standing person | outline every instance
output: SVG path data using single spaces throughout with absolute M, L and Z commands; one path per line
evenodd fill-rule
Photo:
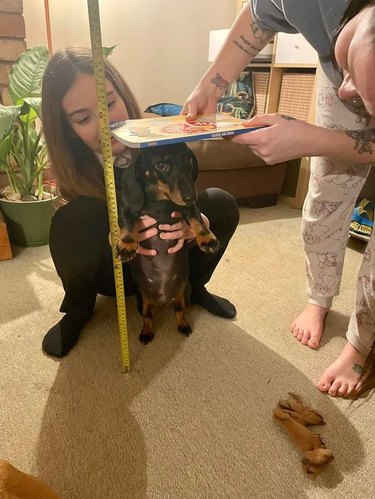
M 115 289 L 111 250 L 108 240 L 109 228 L 102 163 L 95 80 L 93 73 L 91 50 L 86 49 L 68 48 L 54 54 L 51 58 L 45 72 L 42 91 L 44 133 L 55 175 L 62 197 L 66 203 L 58 209 L 53 219 L 50 232 L 50 250 L 58 274 L 66 291 L 60 310 L 66 314 L 44 337 L 42 347 L 46 353 L 58 357 L 65 356 L 76 343 L 83 328 L 92 315 L 97 294 L 115 296 Z M 211 229 L 221 242 L 220 250 L 214 254 L 205 254 L 196 246 L 189 248 L 191 302 L 200 305 L 214 315 L 232 319 L 236 313 L 235 307 L 227 300 L 209 293 L 205 287 L 219 262 L 238 224 L 239 214 L 235 199 L 223 190 L 212 188 L 199 194 L 197 205 L 209 220 Z M 109 118 L 111 122 L 142 117 L 132 92 L 119 74 L 109 62 L 104 61 Z M 175 240 L 176 244 L 167 251 L 174 253 L 179 250 L 192 233 L 186 224 L 161 225 L 157 227 L 154 219 L 144 216 L 138 221 L 139 241 L 138 252 L 152 257 L 155 252 L 142 247 L 141 242 L 158 234 L 163 238 Z M 112 153 L 115 158 L 115 177 L 118 181 L 123 170 L 130 162 L 134 152 L 112 138 Z M 137 293 L 128 264 L 124 264 L 125 293 L 129 295 Z
M 251 150 L 270 164 L 306 156 L 312 157 L 309 190 L 304 204 L 302 229 L 306 257 L 308 302 L 303 312 L 293 321 L 291 328 L 294 336 L 303 344 L 315 349 L 319 344 L 323 331 L 325 317 L 339 291 L 344 257 L 351 217 L 355 203 L 367 176 L 370 164 L 375 161 L 375 132 L 373 127 L 375 112 L 375 1 L 357 0 L 330 0 L 250 0 L 238 16 L 217 58 L 188 98 L 182 111 L 191 120 L 197 113 L 214 111 L 216 101 L 238 74 L 273 37 L 277 32 L 302 33 L 318 52 L 320 63 L 317 79 L 317 117 L 315 126 L 280 114 L 257 116 L 248 122 L 248 126 L 265 126 L 266 128 L 238 136 L 232 141 L 248 145 Z M 361 382 L 375 374 L 373 341 L 375 326 L 375 304 L 374 300 L 375 278 L 375 235 L 370 238 L 358 278 L 356 305 L 350 320 L 347 336 L 348 342 L 336 361 L 324 372 L 318 384 L 319 389 L 333 396 L 347 396 L 357 393 Z M 335 44 L 335 56 L 331 45 Z

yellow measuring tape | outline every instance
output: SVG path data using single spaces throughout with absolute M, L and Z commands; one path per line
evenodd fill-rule
M 87 0 L 88 5 L 89 21 L 94 73 L 97 89 L 97 96 L 101 138 L 102 153 L 104 164 L 105 183 L 111 238 L 112 252 L 117 303 L 118 321 L 121 349 L 122 364 L 123 372 L 130 372 L 130 366 L 126 309 L 122 262 L 115 255 L 115 249 L 116 243 L 119 237 L 119 230 L 117 222 L 118 215 L 114 174 L 113 170 L 111 140 L 109 128 L 109 124 L 105 78 L 102 50 L 100 19 L 98 0 Z

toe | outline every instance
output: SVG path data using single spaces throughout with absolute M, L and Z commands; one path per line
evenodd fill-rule
M 345 397 L 347 395 L 348 391 L 348 383 L 346 382 L 342 382 L 340 386 L 337 390 L 336 395 L 337 396 Z
M 323 392 L 328 392 L 332 385 L 335 379 L 335 376 L 325 372 L 321 377 L 317 385 L 318 389 Z
M 295 325 L 292 331 L 293 336 L 296 338 L 298 334 L 299 330 L 300 329 L 296 326 Z
M 337 380 L 335 380 L 332 384 L 328 391 L 328 394 L 333 397 L 336 397 L 339 389 L 340 389 L 341 385 L 341 382 Z
M 297 339 L 300 341 L 302 341 L 304 335 L 304 331 L 302 330 L 298 330 Z
M 316 339 L 314 337 L 310 337 L 310 338 L 308 342 L 309 343 L 307 343 L 310 348 L 315 349 L 318 347 L 318 343 Z
M 310 338 L 310 331 L 308 330 L 304 332 L 303 335 L 301 342 L 302 344 L 307 345 L 308 345 Z
M 328 392 L 329 389 L 331 385 L 330 383 L 323 381 L 319 381 L 317 385 L 317 388 L 322 392 Z
M 361 387 L 359 383 L 351 383 L 349 382 L 345 396 L 348 397 L 349 397 L 356 394 L 356 392 L 359 392 Z

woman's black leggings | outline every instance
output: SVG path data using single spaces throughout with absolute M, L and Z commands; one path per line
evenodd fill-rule
M 53 219 L 50 232 L 50 250 L 58 274 L 62 281 L 65 292 L 65 296 L 60 308 L 61 312 L 73 312 L 84 317 L 92 314 L 97 294 L 115 296 L 115 289 L 112 254 L 108 238 L 109 230 L 107 207 L 103 202 L 93 198 L 81 196 L 60 208 L 56 213 Z M 220 250 L 214 254 L 206 254 L 196 246 L 189 249 L 190 279 L 191 289 L 199 289 L 209 281 L 225 250 L 238 224 L 239 214 L 236 201 L 231 195 L 221 189 L 211 188 L 200 193 L 197 202 L 199 208 L 210 220 L 210 228 L 220 241 Z M 129 265 L 123 264 L 125 295 L 134 295 L 137 291 L 132 278 Z

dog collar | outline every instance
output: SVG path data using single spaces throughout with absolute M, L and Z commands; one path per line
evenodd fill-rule
M 127 168 L 130 165 L 131 161 L 131 152 L 127 150 L 124 154 L 117 156 L 113 156 L 112 158 L 112 162 L 116 168 L 123 169 Z M 104 163 L 102 154 L 95 152 L 95 154 L 101 165 L 103 166 Z

